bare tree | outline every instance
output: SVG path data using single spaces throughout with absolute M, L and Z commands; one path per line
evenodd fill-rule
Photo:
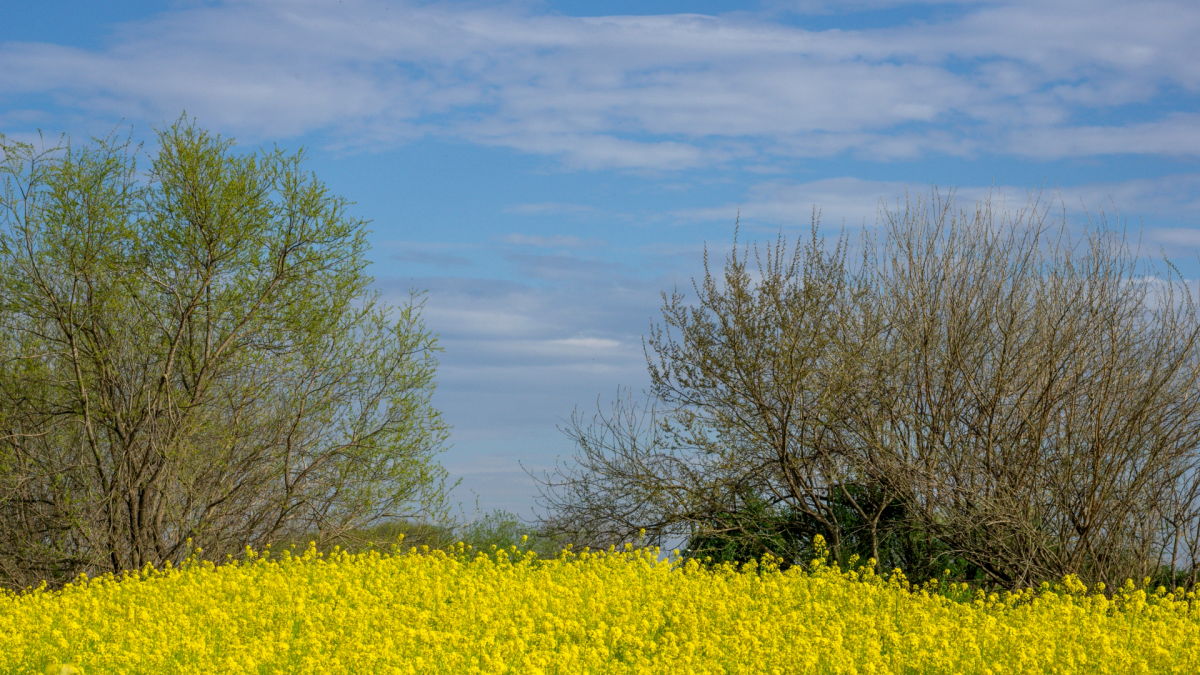
M 367 286 L 364 222 L 347 216 L 347 204 L 302 169 L 299 154 L 235 155 L 230 143 L 182 121 L 158 135 L 159 150 L 144 175 L 138 174 L 136 147 L 110 140 L 40 152 L 23 143 L 3 143 L 0 247 L 0 581 L 20 585 L 179 559 L 195 546 L 217 555 L 312 530 L 330 536 L 380 517 L 441 509 L 445 472 L 434 462 L 447 430 L 430 404 L 436 343 L 420 322 L 418 297 L 398 311 L 380 304 Z
M 626 537 L 643 528 L 660 539 L 713 534 L 751 539 L 763 536 L 761 517 L 748 515 L 748 505 L 789 511 L 807 523 L 796 535 L 826 534 L 836 555 L 841 553 L 847 508 L 854 514 L 872 553 L 878 557 L 880 519 L 893 498 L 884 485 L 875 484 L 883 492 L 868 500 L 856 454 L 837 420 L 856 393 L 858 372 L 867 362 L 872 344 L 866 337 L 879 331 L 877 318 L 859 311 L 868 278 L 847 268 L 844 242 L 827 251 L 815 223 L 809 241 L 790 246 L 781 238 L 767 250 L 734 248 L 719 274 L 714 272 L 705 254 L 703 279 L 693 283 L 695 306 L 678 291 L 664 297 L 663 324 L 653 327 L 646 342 L 654 408 L 644 411 L 629 397 L 619 400 L 610 414 L 599 415 L 590 423 L 577 415 L 566 432 L 579 448 L 578 463 L 544 478 L 543 498 L 553 513 L 546 526 L 607 542 Z
M 690 302 L 678 293 L 664 297 L 663 319 L 645 342 L 651 383 L 649 417 L 634 424 L 628 399 L 589 425 L 579 418 L 567 431 L 578 447 L 577 461 L 544 478 L 544 501 L 551 511 L 547 524 L 580 537 L 627 537 L 640 526 L 662 536 L 762 538 L 764 516 L 792 538 L 824 534 L 836 553 L 888 558 L 896 536 L 931 555 L 960 559 L 996 584 L 1021 585 L 1071 572 L 1107 582 L 1150 575 L 1195 581 L 1200 514 L 1197 463 L 1200 434 L 1200 330 L 1194 297 L 1173 266 L 1141 268 L 1126 241 L 1098 227 L 1074 243 L 1063 219 L 1052 225 L 1038 202 L 1016 212 L 994 213 L 987 201 L 966 212 L 936 194 L 885 214 L 881 243 L 864 236 L 861 264 L 847 266 L 845 237 L 830 249 L 819 237 L 816 219 L 807 245 L 790 247 L 782 236 L 769 248 L 733 249 L 719 277 L 708 266 Z
M 887 221 L 888 247 L 878 273 L 875 313 L 893 321 L 882 337 L 884 355 L 871 406 L 856 406 L 849 426 L 858 430 L 871 467 L 905 494 L 923 526 L 985 569 L 998 583 L 1023 584 L 1072 572 L 1110 583 L 1160 573 L 1162 566 L 1195 574 L 1195 534 L 1200 526 L 1196 487 L 1197 446 L 1200 441 L 1200 332 L 1193 295 L 1169 263 L 1161 276 L 1142 275 L 1127 244 L 1112 232 L 1092 231 L 1082 245 L 1072 243 L 1063 224 L 1047 227 L 1046 210 L 1035 205 L 998 221 L 986 203 L 971 213 L 956 213 L 950 200 L 914 203 Z

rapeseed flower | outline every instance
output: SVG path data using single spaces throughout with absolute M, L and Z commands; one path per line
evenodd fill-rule
M 362 553 L 305 551 L 247 555 L 221 564 L 196 560 L 175 566 L 79 580 L 60 590 L 37 589 L 0 595 L 0 672 L 83 674 L 138 672 L 214 673 L 640 672 L 829 673 L 1200 672 L 1200 616 L 1191 593 L 1129 582 L 1110 596 L 1069 576 L 1056 585 L 1005 593 L 976 592 L 966 601 L 951 600 L 935 582 L 916 585 L 899 573 L 878 574 L 871 562 L 845 570 L 819 556 L 809 565 L 780 570 L 779 560 L 709 566 L 639 548 L 570 552 L 546 560 L 513 547 L 481 553 L 461 544 L 448 550 L 412 549 Z M 964 585 L 953 589 L 958 596 L 971 595 Z

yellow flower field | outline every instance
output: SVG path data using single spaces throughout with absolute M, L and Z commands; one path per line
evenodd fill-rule
M 0 596 L 0 672 L 65 673 L 262 673 L 586 672 L 775 673 L 1200 672 L 1200 613 L 1191 593 L 1127 586 L 1109 598 L 1068 577 L 1060 586 L 957 602 L 891 574 L 886 581 L 865 567 L 847 572 L 820 562 L 781 571 L 769 564 L 708 569 L 695 563 L 661 560 L 654 549 L 569 553 L 548 561 L 513 549 L 483 554 L 461 546 L 451 551 L 416 550 L 360 553 L 254 555 L 216 566 L 208 562 L 77 582 L 60 591 L 41 590 Z

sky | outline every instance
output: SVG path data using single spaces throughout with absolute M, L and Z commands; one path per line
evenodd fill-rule
M 423 317 L 442 345 L 435 403 L 454 429 L 443 463 L 460 484 L 453 497 L 466 516 L 503 508 L 528 518 L 536 512 L 534 475 L 570 458 L 574 448 L 558 430 L 576 409 L 586 414 L 625 387 L 637 392 L 648 386 L 641 338 L 659 314 L 661 295 L 701 274 L 703 247 L 726 252 L 739 219 L 742 242 L 805 234 L 815 208 L 829 234 L 877 228 L 880 208 L 894 208 L 907 195 L 952 190 L 963 203 L 989 197 L 1018 206 L 1036 194 L 1079 224 L 1104 218 L 1134 235 L 1147 250 L 1168 255 L 1192 279 L 1200 274 L 1200 5 L 1193 0 L 971 0 L 553 1 L 479 2 L 356 0 L 9 1 L 0 28 L 0 133 L 20 141 L 65 133 L 77 140 L 123 131 L 142 139 L 185 114 L 246 148 L 306 149 L 308 167 L 371 222 L 371 272 L 385 300 L 401 304 L 411 289 L 426 291 Z

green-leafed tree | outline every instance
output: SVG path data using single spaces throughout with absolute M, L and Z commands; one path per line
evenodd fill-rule
M 522 521 L 516 514 L 503 510 L 496 510 L 479 516 L 458 528 L 457 539 L 481 551 L 490 551 L 492 547 L 503 549 L 515 546 L 520 550 L 533 552 L 543 559 L 555 558 L 562 550 L 565 544 L 552 535 L 531 524 Z
M 0 139 L 0 518 L 0 584 L 19 585 L 179 560 L 195 547 L 215 556 L 305 533 L 329 536 L 388 517 L 420 515 L 443 509 L 446 473 L 436 462 L 448 431 L 431 403 L 437 342 L 421 323 L 419 296 L 400 307 L 387 307 L 369 287 L 364 221 L 349 215 L 348 205 L 303 168 L 301 155 L 277 151 L 248 154 L 184 119 L 157 134 L 158 149 L 146 164 L 132 144 L 108 139 L 45 150 Z

